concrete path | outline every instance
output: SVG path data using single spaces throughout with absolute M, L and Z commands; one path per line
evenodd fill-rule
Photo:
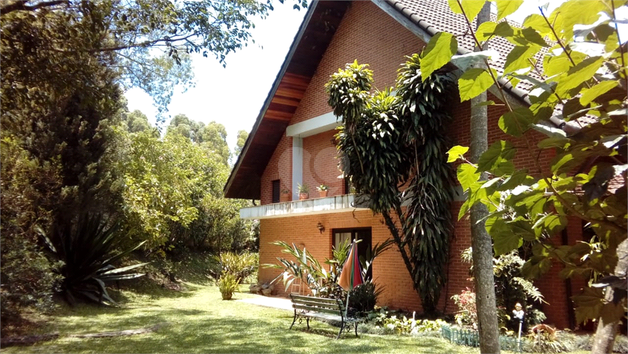
M 240 301 L 262 306 L 287 310 L 292 311 L 291 300 L 287 298 L 270 296 L 257 295 L 253 298 L 241 299 L 236 301 Z

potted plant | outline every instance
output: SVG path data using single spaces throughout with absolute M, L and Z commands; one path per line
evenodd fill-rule
M 287 202 L 291 200 L 290 190 L 284 188 L 284 189 L 281 190 L 280 195 L 280 202 Z
M 319 197 L 323 198 L 326 197 L 327 197 L 329 187 L 327 185 L 323 184 L 321 184 L 321 185 L 317 187 L 317 189 L 319 193 Z
M 305 184 L 298 184 L 297 188 L 299 196 L 299 200 L 304 200 L 309 198 L 309 187 Z
M 221 292 L 223 300 L 230 300 L 233 294 L 238 288 L 238 284 L 237 280 L 235 276 L 229 273 L 223 273 L 218 282 L 220 292 Z

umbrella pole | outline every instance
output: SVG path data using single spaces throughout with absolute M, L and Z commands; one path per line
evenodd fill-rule
M 345 313 L 345 317 L 347 317 L 348 313 L 349 299 L 350 293 L 348 290 L 347 295 L 346 306 Z

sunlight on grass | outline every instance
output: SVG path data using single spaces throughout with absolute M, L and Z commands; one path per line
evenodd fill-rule
M 338 329 L 325 323 L 311 322 L 311 331 L 307 332 L 304 324 L 296 324 L 292 330 L 288 329 L 292 321 L 292 312 L 258 306 L 238 301 L 222 301 L 218 289 L 214 286 L 186 283 L 187 291 L 174 293 L 167 297 L 155 298 L 147 294 L 139 294 L 122 291 L 118 295 L 127 300 L 122 308 L 107 308 L 82 305 L 73 308 L 63 307 L 53 323 L 41 329 L 41 333 L 60 332 L 60 339 L 27 347 L 11 347 L 2 349 L 2 353 L 39 353 L 43 352 L 88 353 L 148 353 L 152 352 L 179 353 L 206 353 L 210 352 L 227 353 L 372 353 L 479 353 L 477 349 L 453 345 L 440 338 L 399 336 L 389 336 L 362 334 L 357 338 L 351 334 L 343 335 L 342 340 L 335 340 Z M 161 325 L 155 332 L 137 335 L 95 339 L 67 337 L 71 335 L 115 331 L 152 327 Z M 235 293 L 234 300 L 259 296 L 246 293 Z

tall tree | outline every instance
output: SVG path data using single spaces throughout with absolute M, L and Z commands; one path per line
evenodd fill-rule
M 248 132 L 245 130 L 239 130 L 237 133 L 237 140 L 233 155 L 237 158 L 240 155 L 248 137 Z
M 452 232 L 450 205 L 454 195 L 453 170 L 447 162 L 445 154 L 450 144 L 445 133 L 446 127 L 451 118 L 446 108 L 453 82 L 450 76 L 440 72 L 424 78 L 419 74 L 422 57 L 416 54 L 408 58 L 399 71 L 394 90 L 399 94 L 391 95 L 392 89 L 371 94 L 372 74 L 366 65 L 348 64 L 345 69 L 333 74 L 326 86 L 329 97 L 328 103 L 333 107 L 335 115 L 343 119 L 344 127 L 338 134 L 338 147 L 343 156 L 341 166 L 344 175 L 350 178 L 360 198 L 364 197 L 373 211 L 382 215 L 395 242 L 427 314 L 436 315 L 440 292 L 446 281 L 445 265 L 448 261 L 449 240 Z
M 245 46 L 251 38 L 250 30 L 254 27 L 253 18 L 258 17 L 265 18 L 273 8 L 273 1 L 260 2 L 252 0 L 203 0 L 191 2 L 180 2 L 173 0 L 133 0 L 129 1 L 9 0 L 0 4 L 0 15 L 5 16 L 39 16 L 52 13 L 63 15 L 69 23 L 88 15 L 96 19 L 95 27 L 86 30 L 100 29 L 101 35 L 93 41 L 85 42 L 72 41 L 74 45 L 66 46 L 53 42 L 40 48 L 44 55 L 50 51 L 82 51 L 87 53 L 106 52 L 112 54 L 119 69 L 119 82 L 125 87 L 140 87 L 153 97 L 161 113 L 165 110 L 177 84 L 189 85 L 192 79 L 189 53 L 199 53 L 206 57 L 213 55 L 225 66 L 227 55 Z M 62 30 L 57 37 L 72 40 L 74 32 Z M 307 0 L 294 0 L 294 7 L 298 9 L 307 5 Z
M 478 318 L 478 327 L 480 339 L 480 352 L 485 353 L 500 353 L 498 317 L 493 266 L 493 252 L 492 239 L 485 228 L 485 220 L 489 213 L 487 207 L 483 204 L 475 204 L 470 211 L 470 221 L 471 225 L 473 268 L 476 296 L 476 303 Z M 477 163 L 482 155 L 488 148 L 488 106 L 481 104 L 487 101 L 487 93 L 485 91 L 470 100 L 471 111 L 470 120 L 470 159 L 471 163 Z M 486 1 L 476 18 L 476 31 L 482 23 L 490 21 L 490 2 Z M 471 69 L 485 70 L 487 65 L 482 61 L 477 61 Z M 478 42 L 474 50 L 478 52 L 488 48 L 487 42 L 482 46 Z M 479 180 L 487 180 L 489 174 L 483 173 Z

